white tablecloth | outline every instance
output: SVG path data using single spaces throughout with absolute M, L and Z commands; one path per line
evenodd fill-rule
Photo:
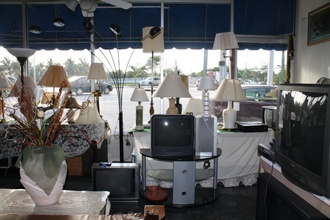
M 108 214 L 110 210 L 110 203 L 108 199 L 109 192 L 105 191 L 71 191 L 65 190 L 63 191 L 59 201 L 53 205 L 43 206 L 36 205 L 31 198 L 24 189 L 0 189 L 0 214 L 15 214 L 26 215 L 30 214 L 51 215 L 81 215 L 85 214 L 92 215 L 102 215 L 106 213 Z
M 263 132 L 251 132 L 247 133 L 241 132 L 230 132 L 222 131 L 217 133 L 218 142 L 217 147 L 222 148 L 222 154 L 219 158 L 218 163 L 218 181 L 220 181 L 227 187 L 237 186 L 241 183 L 246 186 L 250 186 L 256 183 L 259 169 L 259 158 L 257 154 L 258 144 L 261 143 L 268 146 L 273 137 L 273 131 Z M 145 131 L 141 132 L 133 132 L 136 152 L 137 162 L 141 164 L 141 154 L 139 153 L 141 148 L 150 148 L 151 139 L 150 135 L 150 131 Z M 173 169 L 173 163 L 154 160 L 147 157 L 146 165 L 147 163 L 147 169 Z M 201 182 L 201 185 L 212 185 L 212 179 Z M 147 177 L 147 185 L 156 184 L 153 179 Z M 163 182 L 157 183 L 165 187 L 169 185 Z M 197 168 L 203 168 L 203 163 L 197 164 Z

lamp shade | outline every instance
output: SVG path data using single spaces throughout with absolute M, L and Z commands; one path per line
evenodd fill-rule
M 104 67 L 102 63 L 92 63 L 90 67 L 89 73 L 87 77 L 89 79 L 107 79 L 107 75 L 106 75 Z
M 190 98 L 187 104 L 185 110 L 184 108 L 183 114 L 189 114 L 198 115 L 202 115 L 203 113 L 203 101 L 200 99 L 194 98 Z
M 34 49 L 24 48 L 7 48 L 7 51 L 14 56 L 18 58 L 18 57 L 22 57 L 26 58 L 32 56 L 35 52 L 35 50 Z
M 8 89 L 12 88 L 13 85 L 6 75 L 4 73 L 0 72 L 0 89 Z
M 225 32 L 221 33 L 217 33 L 215 37 L 213 48 L 214 49 L 228 50 L 229 49 L 235 49 L 239 48 L 238 45 L 236 38 L 233 32 Z
M 165 79 L 163 81 L 153 95 L 153 97 L 159 97 L 163 98 L 166 97 L 185 97 L 190 98 L 191 96 L 187 88 L 186 88 L 179 75 L 166 75 Z
M 27 97 L 35 98 L 36 85 L 32 77 L 30 76 L 24 76 L 23 78 L 24 83 L 24 87 L 22 89 L 22 82 L 20 77 L 17 79 L 10 92 L 8 96 L 11 97 L 17 97 L 21 95 L 21 92 L 23 92 L 26 96 Z
M 65 108 L 79 108 L 81 107 L 78 103 L 76 99 L 74 97 L 70 97 L 67 102 L 65 106 Z
M 226 101 L 242 101 L 246 100 L 246 98 L 243 91 L 239 80 L 233 79 L 224 79 L 218 88 L 215 93 L 214 98 L 215 99 Z
M 163 28 L 159 27 L 144 27 L 142 31 L 142 35 L 143 51 L 144 53 L 153 52 L 163 52 L 164 50 L 164 39 Z
M 130 99 L 130 101 L 146 102 L 149 101 L 149 100 L 146 93 L 145 89 L 141 88 L 135 88 Z
M 64 87 L 71 87 L 70 81 L 69 83 L 65 70 L 62 66 L 51 65 L 46 72 L 39 82 L 38 85 L 42 86 L 51 87 L 61 87 L 63 81 L 65 82 Z
M 198 88 L 198 90 L 215 90 L 215 86 L 213 78 L 210 76 L 208 76 L 204 75 L 200 80 Z

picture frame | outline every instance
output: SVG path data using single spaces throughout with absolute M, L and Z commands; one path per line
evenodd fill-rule
M 308 46 L 309 46 L 325 42 L 330 40 L 330 3 L 327 3 L 327 4 L 320 7 L 308 13 L 308 38 L 307 42 Z

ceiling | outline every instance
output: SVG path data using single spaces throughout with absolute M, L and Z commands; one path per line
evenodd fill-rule
M 148 26 L 159 26 L 163 23 L 164 31 L 165 49 L 173 48 L 212 49 L 215 35 L 217 33 L 230 31 L 232 26 L 238 40 L 240 49 L 264 49 L 287 50 L 287 37 L 294 32 L 295 0 L 235 0 L 231 9 L 231 0 L 210 0 L 206 1 L 198 0 L 182 1 L 176 0 L 166 0 L 161 5 L 161 1 L 145 0 L 130 0 L 133 6 L 127 10 L 121 9 L 98 1 L 98 6 L 94 13 L 94 34 L 96 47 L 111 48 L 137 48 L 142 47 L 141 41 L 142 37 L 142 28 Z M 4 25 L 0 26 L 0 45 L 6 47 L 21 47 L 25 45 L 31 48 L 51 50 L 56 48 L 61 49 L 81 49 L 90 48 L 90 33 L 82 25 L 82 21 L 91 19 L 83 17 L 78 4 L 76 11 L 71 11 L 62 1 L 50 0 L 46 1 L 32 0 L 18 1 L 6 1 L 0 0 L 0 22 Z M 116 37 L 109 29 L 110 24 L 118 24 L 121 28 L 121 33 L 116 42 Z M 53 26 L 53 20 L 58 17 L 64 19 L 66 25 L 61 28 Z M 42 28 L 41 34 L 34 34 L 28 31 L 32 25 Z M 162 7 L 164 13 L 162 18 Z

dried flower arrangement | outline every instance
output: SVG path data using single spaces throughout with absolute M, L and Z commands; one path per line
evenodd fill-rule
M 70 92 L 63 91 L 64 85 L 64 81 L 57 94 L 51 107 L 47 108 L 54 112 L 50 118 L 44 119 L 45 112 L 43 108 L 39 107 L 36 102 L 34 97 L 31 97 L 22 91 L 18 98 L 18 104 L 16 108 L 12 108 L 9 115 L 15 121 L 9 129 L 13 132 L 20 133 L 22 138 L 18 141 L 24 146 L 49 146 L 54 143 L 60 128 L 61 123 L 65 120 L 65 116 L 63 116 L 64 109 L 67 102 L 70 96 Z M 16 113 L 19 111 L 21 115 Z

